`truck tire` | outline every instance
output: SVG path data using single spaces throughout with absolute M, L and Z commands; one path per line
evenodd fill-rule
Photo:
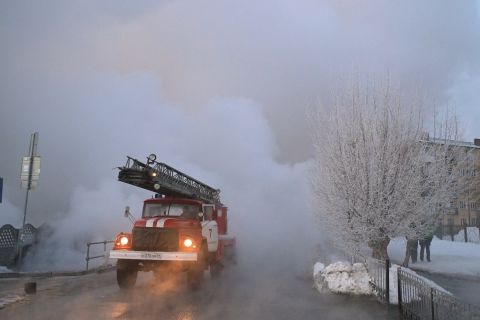
M 223 252 L 224 260 L 223 258 L 224 263 L 228 264 L 229 265 L 236 265 L 237 263 L 237 259 L 236 246 L 234 245 L 229 245 L 224 247 L 224 254 Z
M 207 249 L 206 245 L 203 243 L 201 249 L 198 254 L 197 261 L 187 272 L 187 285 L 190 290 L 194 291 L 199 290 L 204 279 L 205 261 Z
M 223 266 L 219 261 L 213 261 L 210 265 L 210 276 L 213 278 L 217 278 L 219 277 L 221 273 L 221 268 L 222 270 Z
M 137 279 L 138 267 L 138 262 L 133 260 L 127 260 L 119 259 L 117 262 L 117 283 L 121 289 L 130 289 L 134 287 Z

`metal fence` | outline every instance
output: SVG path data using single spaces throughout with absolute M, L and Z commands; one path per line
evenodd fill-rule
M 112 243 L 115 241 L 108 241 L 104 240 L 106 241 L 96 242 L 91 242 L 87 243 L 87 248 L 86 265 L 86 269 L 88 272 L 89 268 L 89 260 L 91 260 L 97 258 L 101 258 L 101 257 L 105 258 L 107 257 L 106 246 L 107 243 Z M 91 245 L 95 245 L 97 244 L 102 244 L 104 245 L 103 254 L 101 255 L 93 256 L 91 257 L 89 256 L 90 252 L 90 247 Z
M 478 320 L 480 319 L 480 307 L 469 304 L 448 294 L 432 288 L 432 298 L 433 303 L 432 312 L 432 319 L 444 320 L 448 320 L 450 319 L 454 320 L 458 319 L 465 320 L 467 319 Z
M 17 250 L 18 237 L 20 230 L 15 228 L 12 225 L 8 224 L 0 227 L 0 266 L 4 266 L 10 269 L 15 266 L 16 260 L 18 255 Z M 24 229 L 22 243 L 22 248 L 25 248 L 35 243 L 37 238 L 37 233 L 38 229 L 34 227 L 30 224 L 26 224 Z
M 434 319 L 431 315 L 432 306 L 431 293 L 432 288 L 421 279 L 412 274 L 406 272 L 399 267 L 397 270 L 397 282 L 399 315 L 399 319 L 410 319 L 414 320 L 429 319 Z
M 400 320 L 480 320 L 480 306 L 474 306 L 451 295 L 431 286 L 419 277 L 399 267 L 398 266 L 397 271 L 398 316 Z M 359 252 L 354 252 L 344 249 L 340 249 L 347 260 L 353 263 L 364 263 L 371 279 L 370 283 L 377 299 L 387 305 L 387 310 L 391 310 L 390 306 L 390 261 L 383 261 L 366 256 Z
M 476 226 L 472 225 L 456 225 L 450 224 L 446 225 L 442 225 L 437 226 L 435 233 L 436 237 L 442 240 L 447 240 L 461 242 L 468 242 L 473 243 L 480 244 L 480 221 Z
M 429 319 L 436 320 L 480 320 L 480 307 L 475 306 L 456 298 L 449 294 L 432 287 L 420 278 L 399 268 L 397 269 L 398 297 L 399 319 L 425 320 Z

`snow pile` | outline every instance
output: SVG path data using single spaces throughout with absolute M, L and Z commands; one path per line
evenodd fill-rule
M 370 278 L 364 265 L 360 263 L 354 263 L 353 265 L 345 261 L 341 261 L 330 264 L 325 268 L 324 264 L 319 262 L 314 265 L 314 284 L 319 292 L 325 292 L 327 288 L 334 293 L 349 293 L 359 295 L 368 295 L 372 294 L 372 289 L 370 285 Z
M 370 295 L 375 293 L 370 284 L 371 279 L 363 263 L 350 264 L 349 262 L 341 261 L 330 264 L 326 268 L 323 263 L 317 262 L 314 266 L 314 286 L 319 292 L 324 293 L 329 291 L 336 293 L 346 293 L 358 295 Z M 398 291 L 397 272 L 399 265 L 393 264 L 389 270 L 389 291 L 391 304 L 398 304 Z M 410 269 L 402 267 L 402 271 L 406 272 L 415 276 L 422 280 L 431 287 L 451 295 L 452 294 L 439 286 L 434 282 L 419 275 L 414 271 Z

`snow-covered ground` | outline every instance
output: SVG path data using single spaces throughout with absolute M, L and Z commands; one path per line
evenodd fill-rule
M 445 274 L 452 276 L 461 276 L 480 277 L 480 245 L 471 243 L 455 242 L 434 238 L 431 245 L 431 262 L 423 261 L 418 260 L 414 265 L 410 263 L 410 267 L 421 270 L 433 273 Z M 314 286 L 321 292 L 328 290 L 337 293 L 366 294 L 371 294 L 372 290 L 369 284 L 369 277 L 365 269 L 362 264 L 352 264 L 342 259 L 340 255 L 329 256 L 330 263 L 327 265 L 321 262 L 316 263 L 314 267 Z M 390 271 L 390 295 L 391 303 L 397 303 L 397 279 L 396 270 L 405 258 L 406 242 L 402 239 L 396 239 L 388 246 L 388 251 L 392 264 Z M 405 270 L 420 277 L 431 286 L 446 292 L 448 292 L 433 282 L 416 274 L 415 271 L 403 268 Z
M 476 276 L 480 277 L 480 245 L 472 243 L 456 242 L 445 240 L 440 240 L 435 237 L 432 242 L 430 249 L 431 253 L 431 262 L 423 261 L 418 260 L 414 265 L 410 263 L 410 267 L 434 273 L 438 273 L 452 275 L 461 275 Z M 402 238 L 391 242 L 388 248 L 388 252 L 392 263 L 401 264 L 405 258 L 406 244 Z M 418 250 L 420 251 L 420 245 Z

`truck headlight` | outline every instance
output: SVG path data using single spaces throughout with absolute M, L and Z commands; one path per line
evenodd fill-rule
M 122 232 L 117 236 L 115 241 L 114 243 L 113 250 L 118 250 L 131 249 L 132 243 L 132 235 L 130 234 L 125 234 Z
M 184 238 L 183 243 L 184 246 L 188 248 L 196 248 L 195 242 L 190 238 Z
M 120 242 L 122 245 L 126 245 L 129 241 L 130 240 L 126 237 L 122 237 L 120 240 Z

